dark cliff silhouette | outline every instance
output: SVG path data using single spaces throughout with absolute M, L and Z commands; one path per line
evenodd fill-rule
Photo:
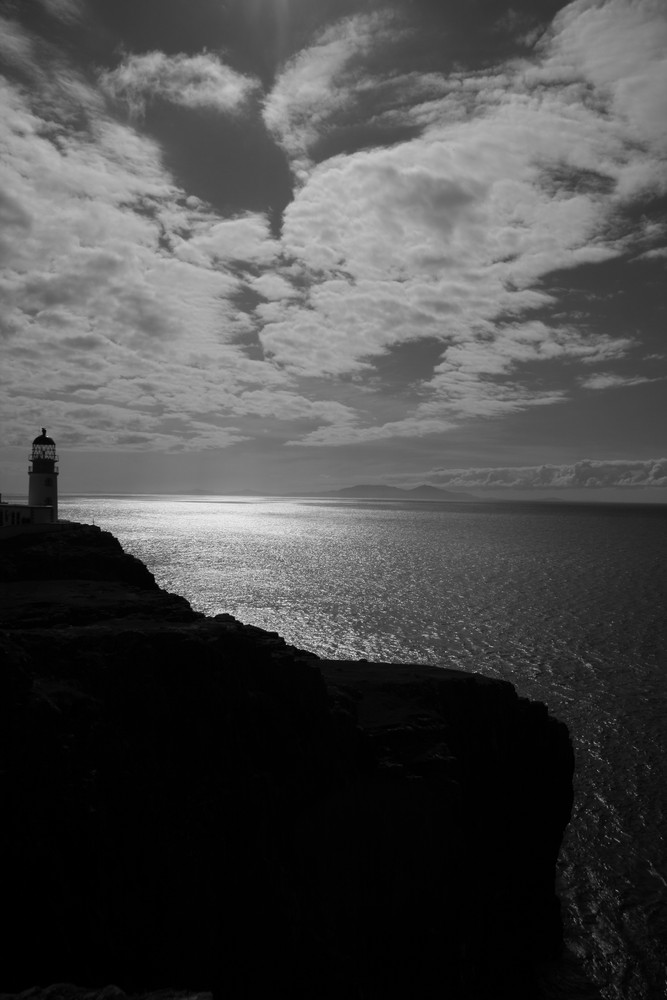
M 205 619 L 183 599 L 160 590 L 144 565 L 124 553 L 116 539 L 92 526 L 74 526 L 0 541 L 0 883 L 9 927 L 2 940 L 2 989 L 13 992 L 48 983 L 113 984 L 128 992 L 168 987 L 212 990 L 217 998 L 293 997 L 314 1000 L 446 997 L 455 1000 L 505 996 L 535 1000 L 538 966 L 559 956 L 562 937 L 554 880 L 556 859 L 571 809 L 573 758 L 567 730 L 540 704 L 521 699 L 507 682 L 426 666 L 326 661 L 287 645 L 277 635 L 240 624 L 228 615 Z

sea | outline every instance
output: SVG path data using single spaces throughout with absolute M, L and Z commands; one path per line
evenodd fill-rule
M 608 1000 L 665 1000 L 667 996 L 667 505 L 500 502 L 421 502 L 239 497 L 62 497 L 60 517 L 95 524 L 116 534 L 125 548 L 146 563 L 162 587 L 186 597 L 194 608 L 210 615 L 224 612 L 283 636 L 287 642 L 325 657 L 435 664 L 511 680 L 521 695 L 543 701 L 569 728 L 576 755 L 575 807 L 561 853 L 558 878 L 571 966 L 584 972 L 564 976 L 563 994 L 575 999 L 598 996 Z

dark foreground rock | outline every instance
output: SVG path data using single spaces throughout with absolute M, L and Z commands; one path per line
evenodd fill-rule
M 167 988 L 212 992 L 216 998 L 289 997 L 333 1000 L 405 997 L 463 1000 L 537 997 L 536 969 L 559 956 L 562 930 L 554 884 L 555 863 L 571 807 L 573 756 L 566 728 L 503 681 L 426 666 L 324 661 L 225 615 L 212 619 L 196 614 L 183 599 L 161 592 L 144 566 L 123 553 L 115 538 L 93 527 L 72 525 L 57 532 L 0 540 L 0 858 L 1 906 L 9 926 L 1 941 L 0 993 L 55 983 L 114 984 L 119 993 Z

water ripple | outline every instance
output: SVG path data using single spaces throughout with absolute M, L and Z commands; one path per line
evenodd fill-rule
M 667 938 L 665 821 L 667 817 L 667 629 L 664 610 L 667 596 L 667 508 L 526 505 L 249 502 L 99 498 L 62 501 L 62 516 L 95 522 L 113 531 L 127 548 L 147 563 L 162 586 L 186 596 L 196 608 L 210 614 L 229 611 L 241 620 L 281 633 L 288 641 L 328 657 L 443 663 L 510 679 L 522 694 L 543 700 L 570 728 L 577 758 L 575 809 L 561 856 L 560 879 L 570 953 L 596 981 L 605 1000 L 657 1000 L 667 995 L 663 943 Z M 575 970 L 571 972 L 570 998 L 590 996 Z

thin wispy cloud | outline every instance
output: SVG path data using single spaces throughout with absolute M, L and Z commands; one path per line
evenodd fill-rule
M 128 55 L 117 68 L 101 73 L 100 83 L 106 93 L 126 103 L 133 114 L 143 114 L 149 101 L 160 100 L 191 109 L 209 109 L 225 113 L 238 113 L 258 86 L 258 81 L 236 72 L 213 54 L 207 53 L 190 56 L 183 54 L 170 55 L 155 51 L 139 55 Z
M 10 67 L 24 71 L 33 72 L 35 57 L 35 46 L 31 36 L 15 20 L 0 15 L 0 57 Z
M 612 373 L 599 373 L 582 380 L 581 384 L 583 388 L 597 390 L 630 386 L 640 385 L 651 382 L 663 381 L 667 376 L 663 376 L 660 378 L 654 378 L 643 376 L 624 376 Z

